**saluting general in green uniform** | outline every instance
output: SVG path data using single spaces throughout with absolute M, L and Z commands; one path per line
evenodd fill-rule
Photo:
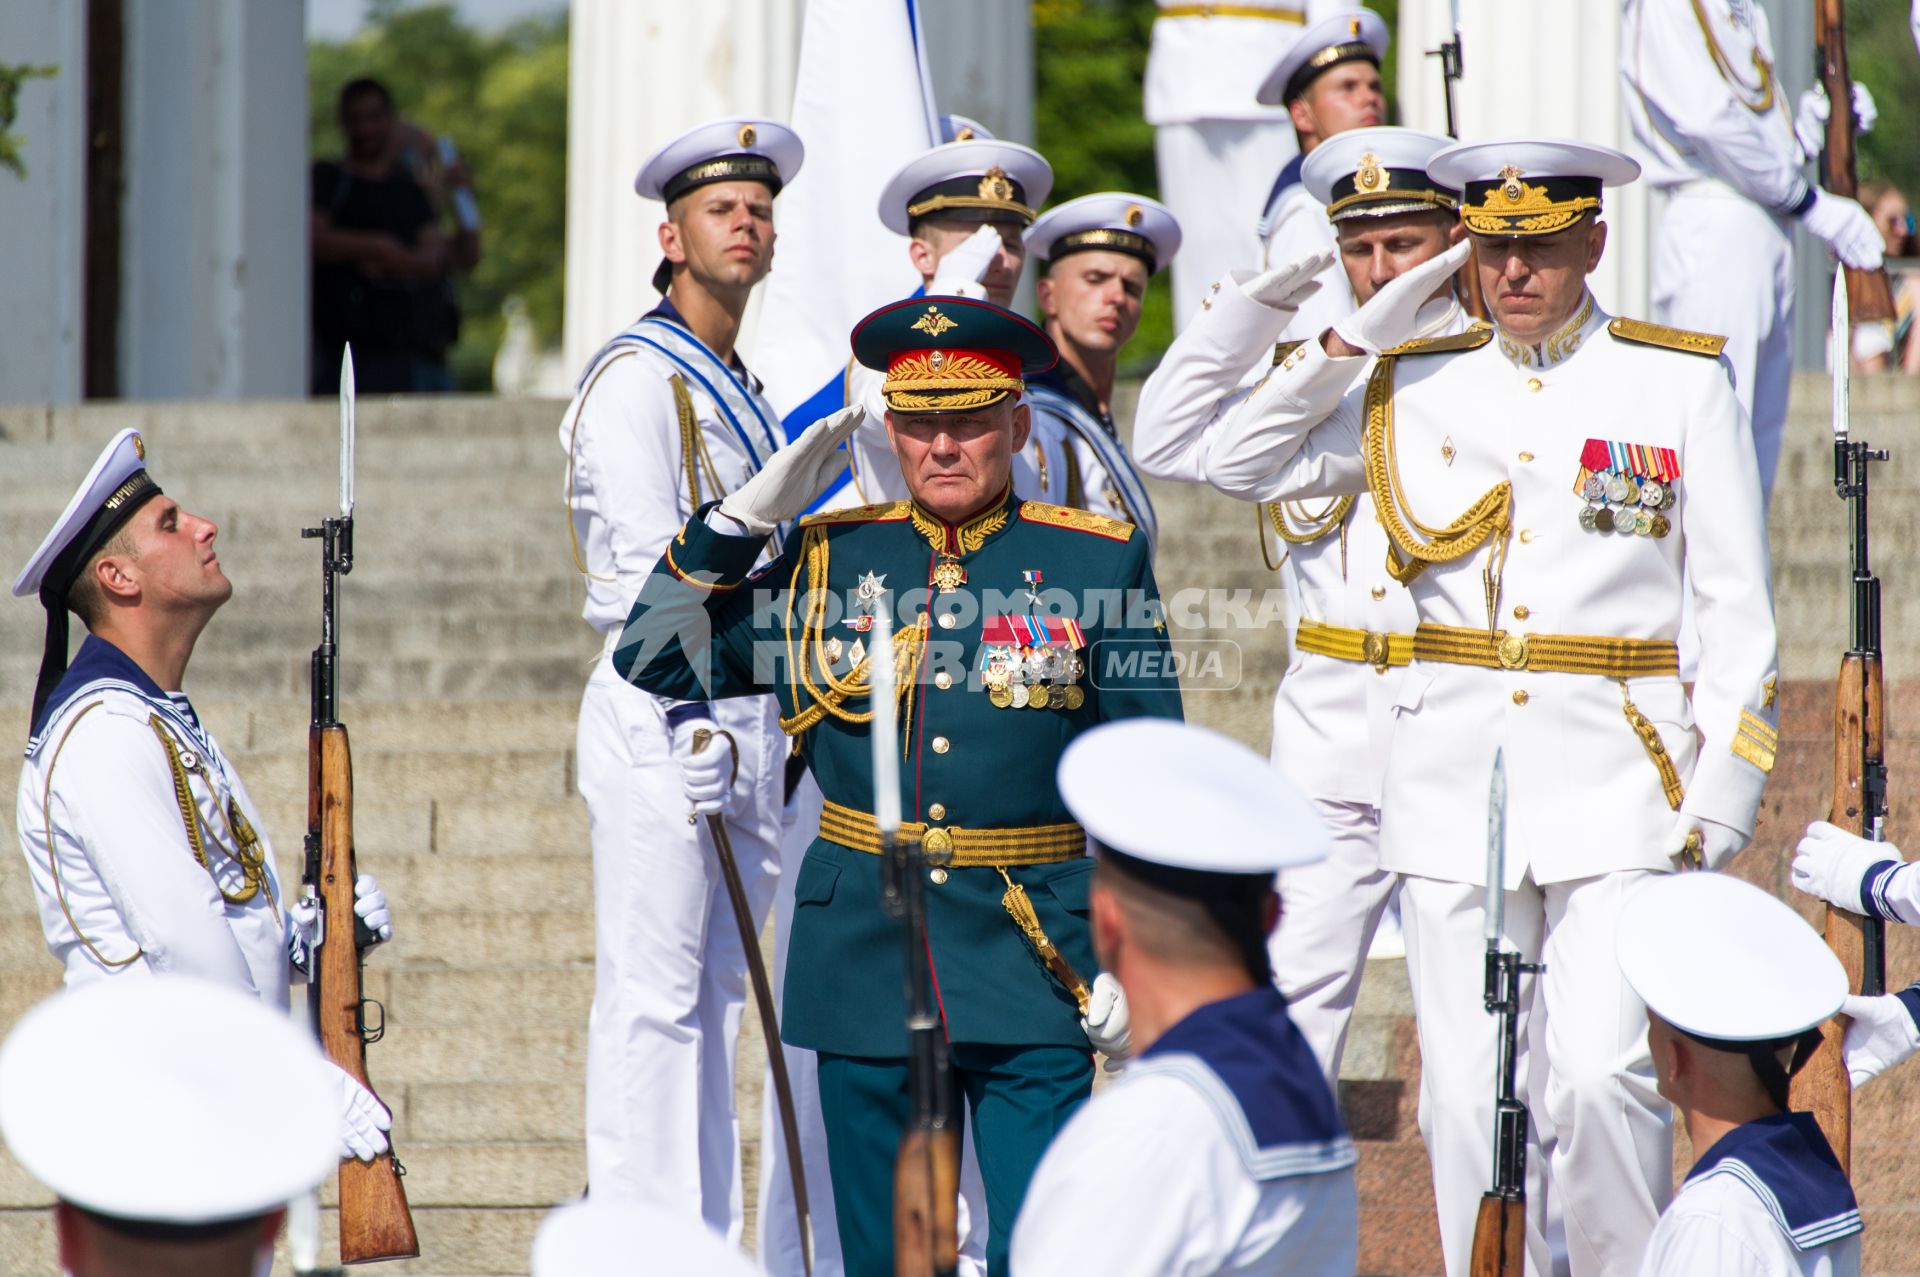
M 1051 366 L 1057 354 L 1040 328 L 993 304 L 943 297 L 903 301 L 872 314 L 854 331 L 855 358 L 885 373 L 886 424 L 912 499 L 802 518 L 776 560 L 752 572 L 766 538 L 809 506 L 845 462 L 839 446 L 864 416 L 857 406 L 820 421 L 720 504 L 704 506 L 670 544 L 635 605 L 613 664 L 623 676 L 659 695 L 700 700 L 774 692 L 826 799 L 821 829 L 799 872 L 782 1024 L 788 1041 L 816 1050 L 839 1228 L 849 1277 L 891 1277 L 891 1173 L 910 1098 L 899 925 L 883 911 L 866 694 L 875 614 L 889 610 L 900 699 L 902 837 L 918 838 L 927 856 L 928 936 L 959 1102 L 969 1115 L 989 1204 L 989 1272 L 1005 1273 L 1010 1230 L 1040 1153 L 1091 1091 L 1093 1046 L 1114 1056 L 1126 1053 L 1126 1007 L 1116 981 L 1095 974 L 1088 915 L 1087 837 L 1063 804 L 1052 777 L 1060 754 L 1079 733 L 1116 718 L 1181 715 L 1178 685 L 1167 669 L 1167 636 L 1144 536 L 1130 524 L 1013 497 L 1010 464 L 1030 430 L 1022 378 Z M 1050 939 L 1072 971 L 1037 956 Z

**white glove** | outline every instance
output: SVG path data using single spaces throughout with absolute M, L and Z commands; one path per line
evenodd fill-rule
M 865 420 L 865 411 L 858 405 L 851 405 L 813 423 L 797 440 L 775 452 L 757 473 L 719 503 L 719 512 L 737 521 L 754 535 L 765 536 L 805 511 L 848 462 L 841 445 Z
M 986 300 L 986 292 L 981 282 L 990 270 L 1005 241 L 996 226 L 987 224 L 981 226 L 967 239 L 942 257 L 936 268 L 935 278 L 927 286 L 927 294 L 967 297 L 976 300 Z
M 1471 243 L 1465 239 L 1445 252 L 1404 272 L 1383 286 L 1365 304 L 1333 325 L 1333 332 L 1349 345 L 1377 354 L 1410 340 L 1418 329 L 1417 313 L 1447 278 L 1459 269 L 1471 252 Z
M 289 903 L 287 911 L 287 946 L 290 966 L 304 978 L 310 980 L 312 973 L 312 954 L 324 940 L 324 916 L 316 901 L 311 896 L 301 896 Z
M 1884 239 L 1871 217 L 1857 201 L 1816 188 L 1814 202 L 1800 219 L 1809 231 L 1825 241 L 1846 266 L 1856 269 L 1878 269 L 1884 262 Z
M 1714 821 L 1684 813 L 1679 816 L 1668 837 L 1666 854 L 1676 859 L 1682 869 L 1703 868 L 1717 871 L 1747 844 L 1747 838 L 1737 830 Z M 1696 848 L 1690 849 L 1688 845 L 1689 835 L 1698 834 Z M 1695 859 L 1695 849 L 1699 857 L 1699 864 Z
M 1801 94 L 1798 101 L 1794 127 L 1796 138 L 1807 160 L 1816 160 L 1824 149 L 1826 128 L 1831 118 L 1831 102 L 1822 85 L 1816 85 Z M 1877 121 L 1877 104 L 1867 86 L 1857 80 L 1850 85 L 1856 134 L 1865 134 L 1871 131 Z
M 694 816 L 719 814 L 723 811 L 737 768 L 737 748 L 731 735 L 717 730 L 712 720 L 695 718 L 679 722 L 672 729 L 673 752 L 681 772 L 684 790 L 690 809 L 690 822 Z M 696 749 L 693 737 L 700 731 L 710 733 L 702 748 Z
M 1847 996 L 1842 1003 L 1841 1013 L 1852 1019 L 1844 1034 L 1843 1053 L 1851 1084 L 1856 1089 L 1881 1072 L 1903 1062 L 1920 1050 L 1920 1026 L 1899 994 L 1871 997 Z
M 1334 261 L 1333 253 L 1317 252 L 1305 258 L 1279 266 L 1256 275 L 1238 285 L 1244 295 L 1255 302 L 1274 310 L 1289 313 L 1295 312 L 1306 299 L 1319 291 L 1323 286 L 1318 278 Z
M 392 916 L 385 895 L 372 875 L 363 873 L 358 876 L 355 886 L 354 912 L 374 938 L 367 945 L 368 950 L 393 938 Z
M 1128 1058 L 1131 1042 L 1129 1009 L 1122 986 L 1112 974 L 1103 972 L 1096 976 L 1090 990 L 1087 1015 L 1081 1020 L 1081 1025 L 1093 1047 L 1114 1062 Z
M 388 1132 L 392 1125 L 391 1114 L 368 1089 L 339 1067 L 329 1063 L 338 1079 L 342 1119 L 340 1158 L 353 1157 L 363 1161 L 370 1161 L 389 1148 Z
M 1794 888 L 1855 914 L 1868 914 L 1860 895 L 1866 872 L 1876 864 L 1901 861 L 1902 855 L 1892 844 L 1867 840 L 1823 820 L 1812 823 L 1796 847 L 1789 877 Z

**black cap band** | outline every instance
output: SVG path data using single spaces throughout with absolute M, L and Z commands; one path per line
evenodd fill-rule
M 1026 227 L 1033 222 L 1036 213 L 1027 203 L 1023 185 L 996 166 L 983 175 L 964 175 L 944 180 L 922 189 L 909 199 L 906 209 L 910 222 L 936 214 L 983 222 L 1013 222 Z
M 1325 48 L 1311 58 L 1289 78 L 1281 98 L 1282 103 L 1289 103 L 1303 95 L 1319 76 L 1334 67 L 1351 61 L 1364 61 L 1378 68 L 1379 60 L 1372 46 L 1363 40 L 1354 40 Z
M 1384 212 L 1387 208 L 1399 212 L 1417 211 L 1422 206 L 1451 213 L 1459 204 L 1458 192 L 1435 183 L 1423 169 L 1381 166 L 1369 153 L 1355 171 L 1335 180 L 1330 190 L 1327 206 L 1329 220 L 1339 221 L 1345 217 Z
M 663 203 L 669 204 L 698 187 L 724 181 L 747 180 L 760 182 L 768 186 L 774 195 L 778 194 L 783 184 L 777 165 L 767 156 L 751 153 L 739 153 L 710 158 L 688 168 L 663 183 L 662 190 Z
M 1599 178 L 1581 177 L 1525 176 L 1510 168 L 1498 178 L 1466 182 L 1461 205 L 1461 220 L 1472 233 L 1497 237 L 1550 235 L 1571 226 L 1589 212 L 1601 208 L 1603 183 Z
M 1152 241 L 1137 232 L 1111 227 L 1097 227 L 1061 236 L 1049 250 L 1048 262 L 1049 266 L 1076 252 L 1098 250 L 1112 251 L 1136 257 L 1147 265 L 1150 274 L 1156 272 L 1158 267 L 1157 258 Z

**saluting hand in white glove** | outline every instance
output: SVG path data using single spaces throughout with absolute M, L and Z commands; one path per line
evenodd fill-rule
M 1115 1062 L 1127 1059 L 1131 1049 L 1130 1017 L 1124 989 L 1111 973 L 1102 972 L 1096 976 L 1090 990 L 1087 1014 L 1080 1022 L 1092 1046 Z
M 1345 345 L 1376 355 L 1412 339 L 1418 329 L 1417 313 L 1451 275 L 1457 272 L 1472 251 L 1470 241 L 1463 240 L 1446 251 L 1403 272 L 1381 287 L 1367 302 L 1332 326 L 1332 331 Z
M 935 275 L 926 290 L 929 295 L 960 296 L 985 301 L 987 294 L 982 282 L 1005 244 L 999 230 L 993 224 L 984 224 L 942 258 L 937 265 Z
M 840 447 L 866 419 L 861 406 L 852 405 L 815 422 L 797 440 L 775 452 L 755 475 L 720 501 L 719 512 L 743 525 L 753 535 L 765 536 L 804 512 L 847 463 L 847 455 Z
M 363 1161 L 370 1161 L 389 1148 L 388 1133 L 392 1125 L 391 1114 L 369 1090 L 345 1071 L 329 1062 L 338 1083 L 341 1108 L 341 1158 L 353 1157 Z
M 1872 218 L 1857 201 L 1816 188 L 1814 202 L 1800 219 L 1809 231 L 1827 243 L 1838 258 L 1848 267 L 1866 270 L 1877 269 L 1883 264 L 1885 241 Z
M 1871 997 L 1849 996 L 1842 1002 L 1841 1013 L 1852 1019 L 1844 1034 L 1843 1054 L 1852 1087 L 1857 1088 L 1881 1072 L 1906 1060 L 1920 1050 L 1920 1030 L 1907 1004 L 1899 994 Z
M 1297 311 L 1300 305 L 1323 287 L 1319 277 L 1334 261 L 1334 254 L 1322 251 L 1282 265 L 1253 276 L 1238 285 L 1245 296 L 1265 307 L 1290 314 Z

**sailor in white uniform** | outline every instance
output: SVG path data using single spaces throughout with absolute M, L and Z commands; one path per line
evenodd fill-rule
M 1851 267 L 1878 267 L 1884 243 L 1871 218 L 1856 201 L 1811 185 L 1801 173 L 1821 149 L 1825 94 L 1804 95 L 1798 124 L 1776 79 L 1765 6 L 1752 0 L 1626 0 L 1620 48 L 1623 100 L 1648 182 L 1669 196 L 1656 227 L 1652 258 L 1652 305 L 1658 323 L 1724 336 L 1738 396 L 1751 420 L 1763 491 L 1771 492 L 1787 415 L 1794 292 L 1792 222 L 1796 220 Z M 1857 103 L 1871 110 L 1871 99 L 1856 94 Z
M 1385 22 L 1369 9 L 1355 7 L 1337 10 L 1311 25 L 1269 74 L 1259 90 L 1259 101 L 1286 105 L 1297 132 L 1299 153 L 1279 172 L 1263 204 L 1256 229 L 1263 253 L 1256 264 L 1269 269 L 1336 250 L 1324 205 L 1299 180 L 1303 164 L 1314 148 L 1346 130 L 1383 125 L 1387 119 L 1386 100 L 1379 69 L 1390 39 Z M 1314 337 L 1355 305 L 1343 272 L 1329 265 L 1319 273 L 1320 292 L 1302 301 L 1298 313 L 1279 336 L 1288 341 Z M 1254 260 L 1230 264 L 1248 267 Z
M 1274 697 L 1272 751 L 1274 766 L 1311 798 L 1333 838 L 1326 860 L 1281 875 L 1293 922 L 1274 933 L 1272 963 L 1292 1016 L 1332 1080 L 1336 1077 L 1366 958 L 1398 878 L 1379 865 L 1378 832 L 1390 708 L 1410 656 L 1415 613 L 1408 591 L 1385 571 L 1386 540 L 1367 496 L 1265 503 L 1260 510 L 1262 553 L 1277 557 L 1291 612 L 1293 657 Z M 1303 181 L 1340 237 L 1343 273 L 1355 295 L 1367 300 L 1411 269 L 1435 258 L 1460 237 L 1456 193 L 1431 181 L 1424 164 L 1450 140 L 1413 130 L 1384 127 L 1347 131 L 1316 148 L 1303 166 Z M 1135 440 L 1153 446 L 1153 468 L 1165 477 L 1205 481 L 1208 444 L 1235 398 L 1234 384 L 1267 373 L 1287 312 L 1257 302 L 1239 285 L 1216 293 L 1214 306 L 1177 338 L 1143 393 Z M 1411 300 L 1423 311 L 1415 331 L 1438 336 L 1464 331 L 1468 318 L 1443 277 Z M 1264 467 L 1249 464 L 1245 483 L 1221 481 L 1229 495 L 1260 501 Z
M 1684 1120 L 1695 1155 L 1694 1164 L 1655 1227 L 1638 1271 L 1641 1277 L 1854 1277 L 1861 1272 L 1861 1215 L 1849 1179 L 1812 1113 L 1789 1111 L 1789 1081 L 1820 1044 L 1820 1025 L 1841 1008 L 1847 989 L 1847 974 L 1819 936 L 1789 907 L 1758 888 L 1724 874 L 1683 874 L 1645 884 L 1622 909 L 1617 941 L 1618 966 L 1647 1009 L 1647 1041 L 1660 1093 Z
M 38 595 L 47 616 L 47 636 L 17 800 L 17 829 L 49 951 L 63 966 L 68 987 L 187 974 L 240 990 L 285 1015 L 291 983 L 304 983 L 324 923 L 316 906 L 290 897 L 279 879 L 264 824 L 243 783 L 181 687 L 197 638 L 233 591 L 213 548 L 218 529 L 165 495 L 146 468 L 144 440 L 129 428 L 110 441 L 12 588 L 16 596 Z M 345 1072 L 333 1067 L 331 1086 L 341 1117 L 341 1151 L 370 1159 L 386 1149 L 390 1117 L 377 1100 Z M 391 910 L 370 874 L 356 882 L 356 911 L 377 944 L 392 938 Z M 68 612 L 77 615 L 90 632 L 68 665 Z
M 74 1277 L 255 1277 L 273 1269 L 275 1243 L 290 1201 L 311 1193 L 336 1167 L 335 1073 L 308 1030 L 232 987 L 176 974 L 149 981 L 102 981 L 64 991 L 28 1010 L 0 1048 L 0 1132 L 19 1166 L 58 1197 L 53 1214 L 62 1272 Z
M 1108 191 L 1069 201 L 1044 213 L 1025 236 L 1028 253 L 1042 264 L 1035 294 L 1049 335 L 1060 351 L 1060 363 L 1050 372 L 1028 380 L 1028 400 L 1037 424 L 1044 418 L 1065 441 L 1066 483 L 1062 504 L 1140 526 L 1153 548 L 1159 531 L 1149 495 L 1119 436 L 1111 411 L 1119 353 L 1136 331 L 1149 279 L 1177 255 L 1183 241 L 1180 225 L 1165 206 L 1144 196 Z
M 639 1268 L 644 1271 L 717 1277 L 763 1277 L 766 1270 L 697 1222 L 653 1205 L 607 1202 L 596 1198 L 562 1205 L 547 1215 L 536 1232 L 531 1257 L 531 1277 L 629 1277 Z
M 1283 914 L 1274 871 L 1325 855 L 1328 836 L 1310 804 L 1251 750 L 1210 730 L 1179 722 L 1132 720 L 1087 732 L 1066 751 L 1057 770 L 1061 796 L 1088 832 L 1097 863 L 1090 896 L 1096 951 L 1127 992 L 1134 1056 L 1117 1079 L 1074 1116 L 1051 1144 L 1029 1188 L 1013 1238 L 1013 1272 L 1037 1277 L 1074 1273 L 1150 1277 L 1288 1273 L 1306 1277 L 1351 1277 L 1357 1254 L 1356 1154 L 1334 1100 L 1268 971 L 1266 936 Z
M 1283 109 L 1256 101 L 1256 91 L 1273 66 L 1288 52 L 1314 12 L 1329 7 L 1329 0 L 1267 0 L 1229 5 L 1159 0 L 1142 90 L 1144 117 L 1154 127 L 1158 180 L 1180 222 L 1190 230 L 1190 249 L 1172 268 L 1175 326 L 1191 323 L 1208 286 L 1230 270 L 1257 261 L 1260 246 L 1252 231 L 1272 176 L 1297 152 L 1292 123 Z
M 703 816 L 725 817 L 753 914 L 763 918 L 777 877 L 789 747 L 772 697 L 678 704 L 629 686 L 607 660 L 636 595 L 668 542 L 695 509 L 740 487 L 786 440 L 778 416 L 732 346 L 750 294 L 770 268 L 774 244 L 771 203 L 803 161 L 801 141 L 778 122 L 740 118 L 703 124 L 669 143 L 641 166 L 635 190 L 665 204 L 659 306 L 606 344 L 588 366 L 558 430 L 575 560 L 586 586 L 585 619 L 608 640 L 583 695 L 578 738 L 579 786 L 588 806 L 594 860 L 596 975 L 587 1056 L 587 1172 L 595 1197 L 665 1204 L 736 1240 L 743 1226 L 733 1058 L 745 997 L 746 957 Z M 700 732 L 712 733 L 706 750 L 694 748 Z
M 1764 517 L 1750 434 L 1712 337 L 1604 315 L 1584 285 L 1606 242 L 1600 194 L 1638 173 L 1624 154 L 1578 142 L 1511 139 L 1453 146 L 1427 163 L 1429 174 L 1462 192 L 1462 217 L 1479 251 L 1479 278 L 1495 322 L 1453 337 L 1412 340 L 1414 317 L 1382 313 L 1387 289 L 1322 340 L 1305 345 L 1235 411 L 1210 450 L 1209 469 L 1225 474 L 1255 458 L 1270 480 L 1261 495 L 1311 499 L 1370 490 L 1389 539 L 1389 568 L 1409 585 L 1418 613 L 1411 664 L 1394 699 L 1381 832 L 1381 865 L 1404 876 L 1401 903 L 1423 1060 L 1421 1126 L 1430 1149 L 1448 1272 L 1464 1274 L 1477 1203 L 1490 1166 L 1495 1032 L 1481 1004 L 1484 781 L 1501 746 L 1509 774 L 1506 942 L 1545 962 L 1522 1066 L 1576 1277 L 1636 1264 L 1668 1190 L 1669 1127 L 1647 1080 L 1644 1044 L 1617 1008 L 1634 1004 L 1609 956 L 1621 905 L 1631 886 L 1685 864 L 1721 865 L 1746 844 L 1778 745 L 1777 666 Z M 1703 649 L 1692 693 L 1679 679 L 1676 640 L 1689 583 Z M 1543 1271 L 1549 1262 L 1538 1194 L 1530 1196 L 1529 1247 Z

